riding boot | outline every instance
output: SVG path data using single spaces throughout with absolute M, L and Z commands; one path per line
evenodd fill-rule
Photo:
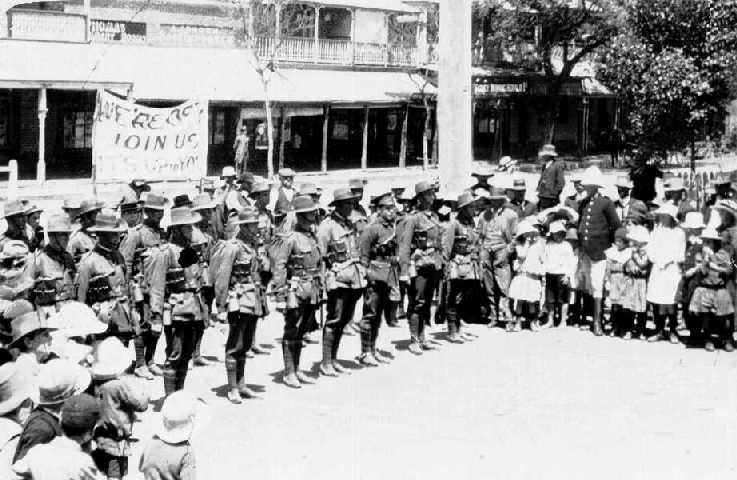
M 360 340 L 361 338 L 361 348 L 362 356 L 372 352 L 374 347 L 373 335 L 371 330 L 361 329 Z
M 163 373 L 164 386 L 165 394 L 167 397 L 171 394 L 177 391 L 177 371 L 172 368 L 167 366 L 164 370 Z
M 240 358 L 236 360 L 236 366 L 235 370 L 236 374 L 236 388 L 239 394 L 243 397 L 251 399 L 259 397 L 246 385 L 244 377 L 246 358 Z
M 603 334 L 602 326 L 601 321 L 601 300 L 594 298 L 593 301 L 593 311 L 592 330 L 595 336 L 602 336 Z
M 294 341 L 283 340 L 282 345 L 284 366 L 284 371 L 283 380 L 286 385 L 291 388 L 301 388 L 301 384 L 296 376 L 295 367 L 295 359 L 292 345 Z
M 303 343 L 299 341 L 293 343 L 293 354 L 295 369 L 295 375 L 298 380 L 301 384 L 310 384 L 314 383 L 299 368 L 302 350 L 303 348 Z
M 228 388 L 227 397 L 230 402 L 236 404 L 243 403 L 238 389 L 238 368 L 236 360 L 226 359 L 225 364 L 227 379 Z
M 333 366 L 333 359 L 332 355 L 333 349 L 333 345 L 335 341 L 335 330 L 327 326 L 323 329 L 322 350 L 322 361 L 320 365 L 320 373 L 325 376 L 334 377 L 338 375 Z
M 332 351 L 332 361 L 333 367 L 336 372 L 340 374 L 350 374 L 351 372 L 342 366 L 337 360 L 337 356 L 341 340 L 344 333 L 344 329 L 339 328 L 334 331 L 335 336 Z

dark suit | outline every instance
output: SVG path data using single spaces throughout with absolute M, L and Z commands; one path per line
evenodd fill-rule
M 539 182 L 538 181 L 537 192 L 539 198 L 553 199 L 557 202 L 563 189 L 565 184 L 564 171 L 564 162 L 561 160 L 554 160 L 552 163 L 543 165 Z

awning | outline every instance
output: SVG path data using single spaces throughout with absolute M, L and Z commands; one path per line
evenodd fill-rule
M 125 91 L 131 84 L 133 97 L 140 100 L 180 101 L 195 98 L 224 102 L 258 102 L 263 100 L 262 82 L 253 67 L 247 50 L 219 48 L 164 48 L 117 44 L 65 44 L 42 42 L 3 40 L 0 44 L 0 88 L 39 88 L 37 87 L 83 89 L 108 88 Z M 282 68 L 271 74 L 270 88 L 271 101 L 282 103 L 380 104 L 407 101 L 424 93 L 434 94 L 436 90 L 419 75 L 395 71 L 358 71 Z

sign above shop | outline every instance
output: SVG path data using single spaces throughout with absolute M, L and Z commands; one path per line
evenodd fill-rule
M 474 83 L 474 94 L 478 96 L 489 95 L 499 95 L 522 94 L 527 92 L 527 82 L 520 82 L 516 83 Z

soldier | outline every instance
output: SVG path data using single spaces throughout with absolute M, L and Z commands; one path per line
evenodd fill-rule
M 334 377 L 339 373 L 349 373 L 337 361 L 337 355 L 344 330 L 353 317 L 356 305 L 362 294 L 365 283 L 364 273 L 359 266 L 358 235 L 356 228 L 349 218 L 354 209 L 355 195 L 349 188 L 339 188 L 334 191 L 334 196 L 330 206 L 334 207 L 333 213 L 320 224 L 317 234 L 321 252 L 325 255 L 327 294 L 327 318 L 324 326 L 322 343 L 323 355 L 320 370 L 322 375 Z
M 292 203 L 296 219 L 293 232 L 280 234 L 275 237 L 269 253 L 274 287 L 277 291 L 277 304 L 284 309 L 285 324 L 283 338 L 283 349 L 285 369 L 284 376 L 284 383 L 291 388 L 301 388 L 301 383 L 312 383 L 299 369 L 299 365 L 304 335 L 319 328 L 314 316 L 320 306 L 324 281 L 324 266 L 322 260 L 323 256 L 314 233 L 317 207 L 311 198 L 304 196 L 297 196 Z
M 142 220 L 142 211 L 141 207 L 143 202 L 131 197 L 127 197 L 122 200 L 118 207 L 119 207 L 121 218 L 125 222 L 128 227 L 129 231 L 141 224 Z
M 22 242 L 29 246 L 29 238 L 27 234 L 27 229 L 26 208 L 22 201 L 14 200 L 5 204 L 4 209 L 4 216 L 7 223 L 7 228 L 0 238 L 0 250 L 6 242 L 13 240 Z
M 483 283 L 487 298 L 485 304 L 489 309 L 489 327 L 493 328 L 499 322 L 512 320 L 507 297 L 511 280 L 510 255 L 514 248 L 514 242 L 519 218 L 513 206 L 508 202 L 503 190 L 494 187 L 487 201 L 488 208 L 479 216 L 479 227 L 481 246 L 480 256 L 482 269 Z
M 77 269 L 72 255 L 67 251 L 67 247 L 72 229 L 71 223 L 66 215 L 60 214 L 49 217 L 46 230 L 49 238 L 48 244 L 34 254 L 33 269 L 34 287 L 33 294 L 34 302 L 38 310 L 47 315 L 54 313 L 66 302 L 77 298 L 74 283 Z
M 147 261 L 147 256 L 150 250 L 161 245 L 165 235 L 160 225 L 168 200 L 163 197 L 153 194 L 148 194 L 143 204 L 144 221 L 131 230 L 120 245 L 120 252 L 124 260 L 131 290 L 136 293 L 133 299 L 135 308 L 141 320 L 138 333 L 135 340 L 136 360 L 135 375 L 151 381 L 155 375 L 160 375 L 164 372 L 153 362 L 156 347 L 162 330 L 162 320 L 160 316 L 153 315 L 148 306 L 150 298 L 149 293 L 150 282 Z
M 26 234 L 29 244 L 29 249 L 32 253 L 43 246 L 45 240 L 44 229 L 40 224 L 40 220 L 43 210 L 35 205 L 29 205 L 26 211 Z
M 65 199 L 63 203 L 62 209 L 68 216 L 73 226 L 73 230 L 76 230 L 77 225 L 77 221 L 81 207 L 80 201 L 75 200 Z
M 200 216 L 187 207 L 171 208 L 171 220 L 168 233 L 168 242 L 150 251 L 146 266 L 151 271 L 146 273 L 149 279 L 149 306 L 152 318 L 161 318 L 163 324 L 169 331 L 167 338 L 167 356 L 163 373 L 165 395 L 169 395 L 175 391 L 183 390 L 190 361 L 194 352 L 198 330 L 203 329 L 207 311 L 202 297 L 203 275 L 198 255 L 192 245 L 193 226 L 200 221 Z
M 361 264 L 367 269 L 367 277 L 368 285 L 364 294 L 363 313 L 361 325 L 361 352 L 360 363 L 367 366 L 377 366 L 379 362 L 389 362 L 386 358 L 377 354 L 376 343 L 381 322 L 381 315 L 387 311 L 399 296 L 399 271 L 396 245 L 397 243 L 395 227 L 396 213 L 396 205 L 392 194 L 388 193 L 377 197 L 374 202 L 377 215 L 374 221 L 365 228 L 360 238 L 359 247 Z
M 84 254 L 94 249 L 96 243 L 96 239 L 91 229 L 96 223 L 96 218 L 103 206 L 102 202 L 92 199 L 81 201 L 78 217 L 80 228 L 72 233 L 70 237 L 67 250 L 78 264 Z
M 424 328 L 430 317 L 430 310 L 442 265 L 440 227 L 438 216 L 431 210 L 435 200 L 436 192 L 435 185 L 428 181 L 422 181 L 415 185 L 416 212 L 408 216 L 401 228 L 398 244 L 401 276 L 399 280 L 408 286 L 409 303 L 410 351 L 416 355 L 421 355 L 424 350 L 432 350 L 436 348 L 425 337 Z
M 212 230 L 212 226 L 209 221 L 215 209 L 215 204 L 207 194 L 199 194 L 192 202 L 192 212 L 199 215 L 200 221 L 193 226 L 192 245 L 198 255 L 200 266 L 203 276 L 202 295 L 207 313 L 204 323 L 204 328 L 196 331 L 195 346 L 192 363 L 196 366 L 205 366 L 210 363 L 201 355 L 201 345 L 204 335 L 204 330 L 210 326 L 215 319 L 211 309 L 215 295 L 212 279 L 210 275 L 209 268 L 212 251 L 216 243 Z
M 27 245 L 23 242 L 18 240 L 7 240 L 0 251 L 0 311 L 3 311 L 13 303 L 19 300 L 28 299 L 34 284 L 32 276 L 32 270 L 31 259 Z
M 95 224 L 89 228 L 90 232 L 96 234 L 98 241 L 91 251 L 83 255 L 78 265 L 77 288 L 77 299 L 93 308 L 101 320 L 108 325 L 107 335 L 119 337 L 126 345 L 133 336 L 138 323 L 137 313 L 130 308 L 130 298 L 125 269 L 125 260 L 118 250 L 121 236 L 126 230 L 124 223 L 112 215 L 100 213 L 96 217 Z
M 234 239 L 218 243 L 213 252 L 210 268 L 210 274 L 214 279 L 215 295 L 218 311 L 227 312 L 229 331 L 225 347 L 225 362 L 228 386 L 228 399 L 235 404 L 241 404 L 242 397 L 257 398 L 244 382 L 244 370 L 248 351 L 252 348 L 258 321 L 266 314 L 265 289 L 269 277 L 262 275 L 270 270 L 268 258 L 259 252 L 258 212 L 252 209 L 246 209 L 230 221 L 238 233 Z
M 477 321 L 481 317 L 480 298 L 482 274 L 479 261 L 480 238 L 475 225 L 477 198 L 470 192 L 464 192 L 458 197 L 456 207 L 456 216 L 449 224 L 443 235 L 443 257 L 446 264 L 447 293 L 446 302 L 446 314 L 448 329 L 448 341 L 452 343 L 463 343 L 470 338 L 461 333 L 461 318 L 465 321 Z

